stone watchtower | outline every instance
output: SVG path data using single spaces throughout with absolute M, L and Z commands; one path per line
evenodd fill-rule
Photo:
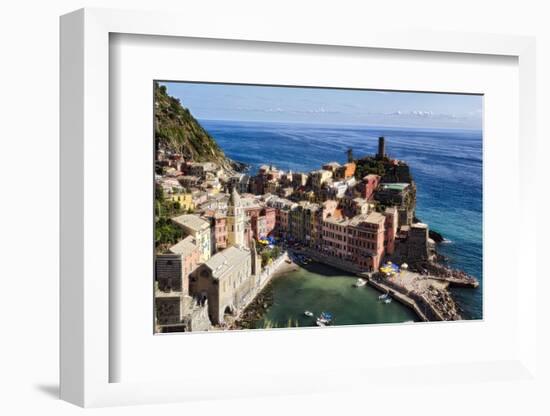
M 244 238 L 245 223 L 244 210 L 242 206 L 241 200 L 237 190 L 233 186 L 228 203 L 227 220 L 228 246 L 235 246 L 242 247 L 245 245 Z
M 381 135 L 378 139 L 378 152 L 376 156 L 377 159 L 383 159 L 386 157 L 385 146 L 385 138 L 382 136 Z

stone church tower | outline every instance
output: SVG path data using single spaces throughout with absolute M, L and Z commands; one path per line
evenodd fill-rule
M 228 203 L 227 218 L 228 242 L 228 246 L 233 246 L 244 247 L 245 245 L 244 237 L 245 223 L 245 219 L 244 210 L 242 206 L 240 197 L 236 189 L 232 189 Z

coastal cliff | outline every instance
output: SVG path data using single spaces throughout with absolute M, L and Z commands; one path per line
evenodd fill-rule
M 380 175 L 382 183 L 406 183 L 410 184 L 414 183 L 408 164 L 402 161 L 396 161 L 391 159 L 386 156 L 367 156 L 354 160 L 356 167 L 355 176 L 357 180 L 361 180 L 365 176 L 369 174 Z
M 246 166 L 228 158 L 213 138 L 200 124 L 193 116 L 188 109 L 183 106 L 179 99 L 171 96 L 167 93 L 166 87 L 155 82 L 154 87 L 155 122 L 155 142 L 156 150 L 163 149 L 182 155 L 185 160 L 196 162 L 215 162 L 228 173 L 243 170 Z
M 385 155 L 377 155 L 375 156 L 367 156 L 354 160 L 356 166 L 355 177 L 359 182 L 366 176 L 371 174 L 380 176 L 380 183 L 385 184 L 398 183 L 409 184 L 409 190 L 405 196 L 404 204 L 414 217 L 416 202 L 416 186 L 407 163 L 403 161 L 391 159 Z

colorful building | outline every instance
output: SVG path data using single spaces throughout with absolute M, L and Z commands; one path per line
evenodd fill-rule
M 292 209 L 297 206 L 297 204 L 289 200 L 283 198 L 275 197 L 271 197 L 267 202 L 267 206 L 271 208 L 275 209 L 275 227 L 273 231 L 277 235 L 281 237 L 286 237 L 290 236 L 290 213 Z
M 326 218 L 322 224 L 322 234 L 323 240 L 322 245 L 322 249 L 325 254 L 336 257 L 343 260 L 348 260 L 349 256 L 348 245 L 348 235 L 347 228 L 349 224 L 349 220 L 339 215 L 335 215 Z
M 320 190 L 322 186 L 328 179 L 332 178 L 333 174 L 332 171 L 328 170 L 319 170 L 311 172 L 311 183 L 314 190 Z
M 362 181 L 357 187 L 360 193 L 361 197 L 367 200 L 372 200 L 375 192 L 379 185 L 381 179 L 379 175 L 370 174 L 363 177 Z
M 211 229 L 211 239 L 213 247 L 213 251 L 217 252 L 223 249 L 227 248 L 228 243 L 227 226 L 227 220 L 226 215 L 218 211 L 208 210 L 203 213 L 204 217 L 210 221 Z
M 172 219 L 172 222 L 181 228 L 188 235 L 193 236 L 200 251 L 200 261 L 202 262 L 206 261 L 210 258 L 212 251 L 211 238 L 210 223 L 197 215 L 191 214 L 185 214 Z
M 169 199 L 180 204 L 180 208 L 186 211 L 191 211 L 195 210 L 195 203 L 193 199 L 193 193 L 183 190 L 182 192 L 176 193 L 169 195 Z
M 335 171 L 335 177 L 338 179 L 348 179 L 354 177 L 355 172 L 356 168 L 356 164 L 353 162 L 349 162 L 347 163 L 346 163 L 342 166 L 338 167 Z
M 370 213 L 357 216 L 350 220 L 348 231 L 348 250 L 350 254 L 350 260 L 355 264 L 368 271 L 373 271 L 378 270 L 384 255 L 384 248 L 385 228 L 384 226 L 386 219 L 382 214 L 375 212 Z

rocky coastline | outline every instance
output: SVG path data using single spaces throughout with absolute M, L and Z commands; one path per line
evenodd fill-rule
M 270 281 L 264 288 L 246 308 L 237 320 L 232 325 L 231 329 L 256 329 L 255 322 L 261 319 L 266 310 L 273 304 L 273 295 L 272 284 Z

